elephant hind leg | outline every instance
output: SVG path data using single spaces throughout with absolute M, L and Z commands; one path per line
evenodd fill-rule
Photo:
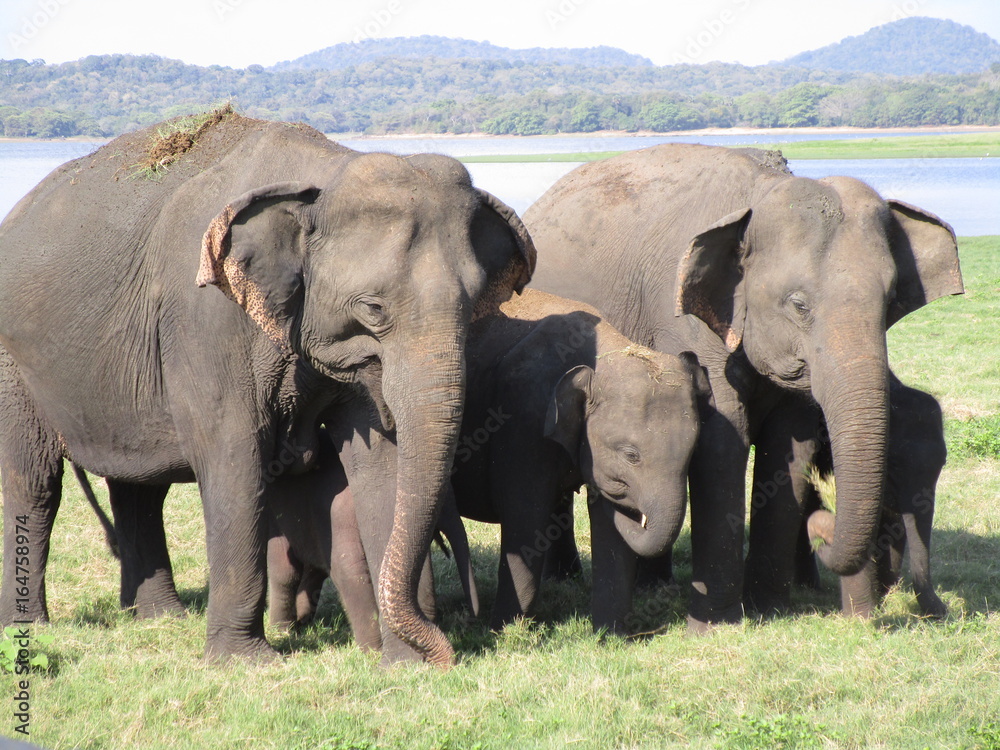
M 171 614 L 181 614 L 185 611 L 176 590 L 166 541 L 163 517 L 163 504 L 170 485 L 138 485 L 108 479 L 107 482 L 121 561 L 121 606 L 125 609 L 133 608 L 139 618 L 150 618 Z
M 2 482 L 4 525 L 3 574 L 0 596 L 0 623 L 7 625 L 15 622 L 48 621 L 45 579 L 52 529 L 61 500 L 63 468 L 63 448 L 58 434 L 47 426 L 39 415 L 15 366 L 6 351 L 0 348 L 0 478 Z

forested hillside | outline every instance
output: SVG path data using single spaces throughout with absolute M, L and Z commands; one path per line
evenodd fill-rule
M 262 118 L 303 121 L 327 133 L 449 133 L 535 134 L 605 130 L 658 131 L 721 127 L 1000 125 L 1000 63 L 972 74 L 899 77 L 777 66 L 748 67 L 731 64 L 599 67 L 490 59 L 384 58 L 353 64 L 339 70 L 202 67 L 153 56 L 107 55 L 56 65 L 20 60 L 0 61 L 0 134 L 15 137 L 111 136 L 170 117 L 229 101 L 246 114 Z
M 274 70 L 303 69 L 320 69 L 336 70 L 385 58 L 497 60 L 513 63 L 518 62 L 537 64 L 579 65 L 587 67 L 652 66 L 652 62 L 647 58 L 607 46 L 588 48 L 546 48 L 512 49 L 470 40 L 425 35 L 411 38 L 361 38 L 352 42 L 335 45 L 274 66 Z
M 849 37 L 838 43 L 797 55 L 782 62 L 781 66 L 799 66 L 813 69 L 866 72 L 897 75 L 946 74 L 974 73 L 985 69 L 994 63 L 1000 62 L 1000 43 L 968 26 L 953 21 L 919 17 L 903 19 L 874 28 L 859 36 Z

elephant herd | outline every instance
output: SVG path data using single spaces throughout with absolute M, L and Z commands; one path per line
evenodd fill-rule
M 269 587 L 273 622 L 308 620 L 325 577 L 333 578 L 359 646 L 381 651 L 386 662 L 419 659 L 447 667 L 454 650 L 435 622 L 428 550 L 439 529 L 451 542 L 470 606 L 479 608 L 462 518 L 500 524 L 501 546 L 493 628 L 531 613 L 544 571 L 580 569 L 570 524 L 573 492 L 586 483 L 592 537 L 594 626 L 626 631 L 638 566 L 670 579 L 670 553 L 690 505 L 692 565 L 688 621 L 690 631 L 788 608 L 793 581 L 815 578 L 815 557 L 841 577 L 844 611 L 868 616 L 898 575 L 906 548 L 921 610 L 938 617 L 946 612 L 930 581 L 929 554 L 935 487 L 945 456 L 940 408 L 934 399 L 899 382 L 888 367 L 886 329 L 935 297 L 963 292 L 954 233 L 941 219 L 843 176 L 817 180 L 794 177 L 778 153 L 677 144 L 653 147 L 581 166 L 557 183 L 520 217 L 494 196 L 474 187 L 464 166 L 446 156 L 359 154 L 302 125 L 258 121 L 226 111 L 155 179 L 128 177 L 150 147 L 156 128 L 129 134 L 53 171 L 0 224 L 0 473 L 5 508 L 0 621 L 47 620 L 45 577 L 50 535 L 60 502 L 64 460 L 107 479 L 122 565 L 122 604 L 147 617 L 180 610 L 164 534 L 163 503 L 170 483 L 197 481 L 204 509 L 209 569 L 206 657 L 271 656 L 262 621 Z M 836 477 L 836 513 L 822 507 L 806 473 L 811 466 Z M 753 490 L 747 499 L 744 479 L 754 446 Z

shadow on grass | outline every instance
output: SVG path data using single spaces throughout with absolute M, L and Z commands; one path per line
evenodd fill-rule
M 996 609 L 997 603 L 996 581 L 1000 575 L 1000 536 L 981 536 L 962 530 L 934 530 L 931 568 L 934 582 L 938 589 L 956 594 L 965 602 L 966 611 L 970 613 L 987 612 Z

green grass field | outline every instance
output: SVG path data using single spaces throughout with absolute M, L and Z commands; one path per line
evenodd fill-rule
M 1000 132 L 941 135 L 882 137 L 825 141 L 821 140 L 768 144 L 763 147 L 780 149 L 787 159 L 869 159 L 892 158 L 951 158 L 1000 156 Z M 467 163 L 524 163 L 547 162 L 583 162 L 599 160 L 622 153 L 613 151 L 545 154 L 480 156 L 461 157 L 460 161 Z
M 827 575 L 822 593 L 798 591 L 793 615 L 720 628 L 706 638 L 685 635 L 686 591 L 649 593 L 638 601 L 640 626 L 657 634 L 634 640 L 595 637 L 588 622 L 588 589 L 585 581 L 546 585 L 541 624 L 518 623 L 496 636 L 458 611 L 459 588 L 441 556 L 436 562 L 444 627 L 459 652 L 459 664 L 446 674 L 426 667 L 380 668 L 376 659 L 357 652 L 332 592 L 321 601 L 321 624 L 296 637 L 269 631 L 269 638 L 286 657 L 272 665 L 203 663 L 207 571 L 200 504 L 193 486 L 174 488 L 167 502 L 168 532 L 179 588 L 191 612 L 187 617 L 138 622 L 118 610 L 118 574 L 95 519 L 70 477 L 54 534 L 47 590 L 53 623 L 33 630 L 52 637 L 49 672 L 31 676 L 31 741 L 47 748 L 567 748 L 1000 748 L 1000 503 L 1000 340 L 992 326 L 1000 317 L 1000 236 L 960 240 L 967 295 L 934 302 L 896 325 L 889 334 L 893 367 L 903 380 L 933 393 L 944 403 L 951 456 L 939 486 L 933 564 L 938 591 L 952 610 L 947 622 L 926 622 L 916 615 L 915 597 L 905 586 L 891 593 L 877 619 L 868 623 L 839 617 L 835 582 Z M 498 543 L 497 528 L 469 522 L 478 577 L 485 602 L 492 599 Z M 0 676 L 0 736 L 13 734 L 13 677 Z M 690 578 L 690 542 L 685 532 L 675 554 L 681 582 Z M 590 555 L 584 508 L 577 508 L 577 536 L 585 559 Z

